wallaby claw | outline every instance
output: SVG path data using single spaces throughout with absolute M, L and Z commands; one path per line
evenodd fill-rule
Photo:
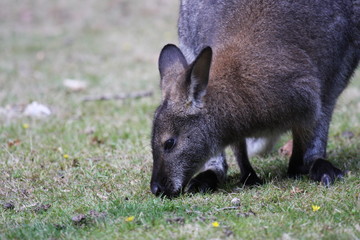
M 323 186 L 327 187 L 331 187 L 330 186 L 333 182 L 333 181 L 329 175 L 328 174 L 324 174 L 321 178 L 321 182 Z

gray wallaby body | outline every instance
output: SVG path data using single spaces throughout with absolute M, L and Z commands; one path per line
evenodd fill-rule
M 272 137 L 289 130 L 293 133 L 293 151 L 289 162 L 288 175 L 294 177 L 308 173 L 311 179 L 330 185 L 335 179 L 343 176 L 343 172 L 325 159 L 329 126 L 336 101 L 347 84 L 359 62 L 360 54 L 360 0 L 181 0 L 180 15 L 178 23 L 179 47 L 169 44 L 162 49 L 159 59 L 159 68 L 161 79 L 162 101 L 155 113 L 152 136 L 153 169 L 151 183 L 151 190 L 155 195 L 175 196 L 184 191 L 203 191 L 215 189 L 226 177 L 227 166 L 224 151 L 227 146 L 232 147 L 241 171 L 241 183 L 250 185 L 262 183 L 249 163 L 245 138 Z

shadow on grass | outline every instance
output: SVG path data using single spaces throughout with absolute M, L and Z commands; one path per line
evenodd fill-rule
M 287 176 L 288 160 L 287 158 L 276 156 L 276 152 L 262 159 L 261 156 L 254 161 L 259 163 L 257 167 L 257 173 L 260 178 L 264 181 L 264 184 L 278 182 L 282 182 L 292 179 Z M 360 169 L 360 142 L 347 145 L 341 143 L 338 148 L 330 150 L 328 154 L 328 159 L 330 162 L 344 171 L 358 172 Z M 228 192 L 236 191 L 236 189 L 241 188 L 255 188 L 259 186 L 246 186 L 240 182 L 241 176 L 240 172 L 238 172 L 228 175 L 227 180 L 224 184 L 220 186 L 221 190 Z M 303 180 L 311 181 L 308 177 L 308 175 L 305 175 L 298 178 Z

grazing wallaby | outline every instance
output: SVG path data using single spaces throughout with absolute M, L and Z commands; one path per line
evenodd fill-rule
M 261 183 L 250 163 L 247 155 L 246 138 L 268 137 L 264 139 L 274 139 L 281 133 L 291 129 L 293 136 L 293 150 L 287 174 L 292 177 L 308 173 L 311 179 L 330 185 L 335 179 L 343 176 L 343 172 L 325 160 L 329 125 L 336 100 L 347 84 L 359 61 L 360 55 L 360 0 L 186 0 L 182 0 L 178 25 L 179 47 L 169 44 L 162 49 L 159 59 L 159 69 L 161 77 L 162 103 L 155 112 L 152 136 L 153 168 L 151 183 L 151 190 L 155 195 L 176 196 L 188 186 L 188 191 L 201 191 L 215 189 L 218 183 L 225 180 L 227 168 L 224 152 L 224 147 L 231 146 L 234 152 L 241 171 L 241 182 L 245 184 L 254 184 Z

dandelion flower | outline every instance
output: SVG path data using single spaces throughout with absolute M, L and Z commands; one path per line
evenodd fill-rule
M 23 125 L 22 123 L 22 127 L 25 129 L 28 129 L 30 127 L 29 124 L 25 123 Z
M 130 217 L 126 217 L 125 220 L 127 222 L 131 222 L 136 218 L 133 216 L 128 216 Z
M 212 226 L 216 228 L 220 226 L 219 222 L 216 221 L 212 223 Z
M 320 206 L 316 205 L 312 205 L 312 209 L 314 213 L 315 212 L 319 210 L 320 208 Z
M 63 156 L 66 160 L 67 158 L 68 160 L 69 156 L 68 154 L 64 154 Z

